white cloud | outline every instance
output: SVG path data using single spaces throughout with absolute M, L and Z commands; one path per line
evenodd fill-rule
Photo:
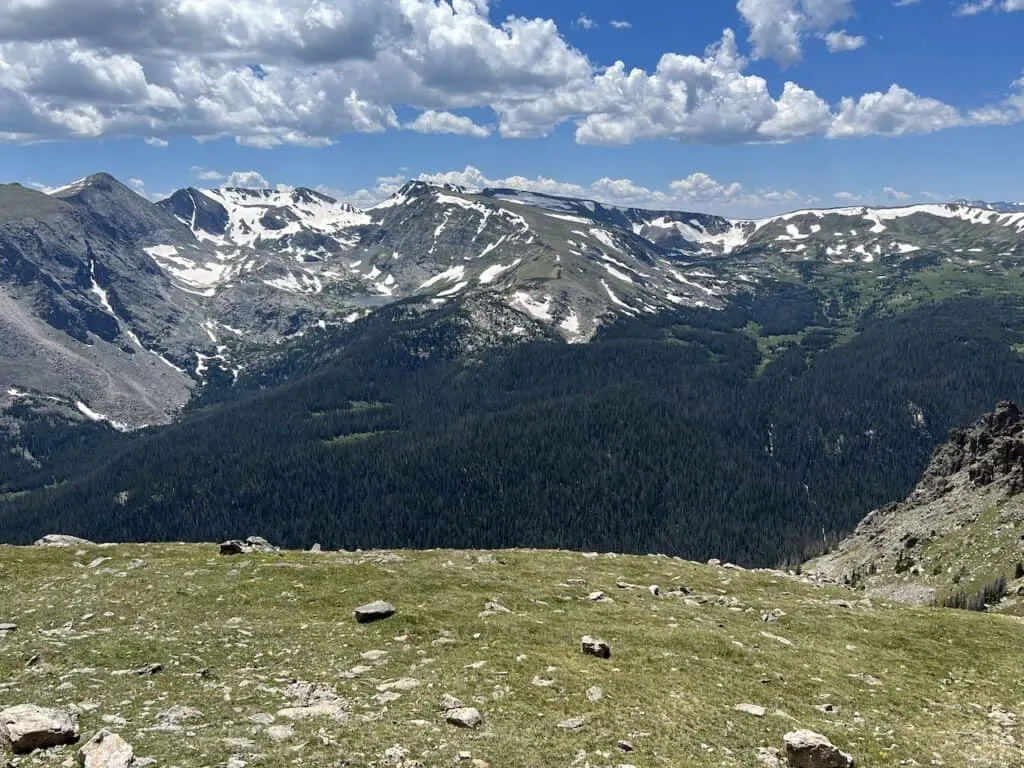
M 489 129 L 458 115 L 462 109 L 491 109 L 502 137 L 543 136 L 565 122 L 574 125 L 578 142 L 613 144 L 652 138 L 715 144 L 791 141 L 813 136 L 843 136 L 935 130 L 952 125 L 1022 119 L 1010 101 L 976 108 L 969 117 L 935 100 L 910 94 L 915 104 L 891 97 L 875 105 L 877 94 L 853 95 L 834 105 L 793 81 L 773 91 L 764 77 L 751 73 L 730 29 L 701 55 L 665 52 L 653 70 L 627 68 L 621 61 L 601 68 L 567 42 L 552 19 L 510 17 L 492 23 L 491 0 L 92 0 L 0 0 L 0 142 L 136 135 L 159 147 L 175 136 L 232 137 L 245 146 L 268 148 L 282 145 L 325 146 L 345 132 L 378 132 L 402 128 L 395 109 L 414 108 L 419 115 L 407 129 L 481 136 Z M 737 6 L 749 28 L 755 56 L 790 63 L 799 59 L 804 40 L 820 36 L 845 50 L 860 39 L 835 27 L 852 15 L 852 0 L 738 0 Z M 915 129 L 903 113 L 925 108 L 925 121 Z M 1024 0 L 1001 0 L 1007 8 Z
M 632 23 L 627 20 L 613 20 L 610 22 L 610 26 L 615 29 L 620 30 L 628 29 L 632 28 Z
M 835 199 L 844 203 L 852 203 L 859 202 L 862 198 L 860 195 L 846 191 L 839 191 L 834 194 Z
M 576 20 L 575 24 L 585 30 L 590 30 L 595 28 L 599 25 L 593 19 L 581 13 L 579 17 Z
M 443 111 L 428 110 L 422 113 L 413 121 L 404 125 L 407 129 L 421 133 L 456 134 L 483 138 L 490 135 L 490 129 L 476 124 L 470 118 Z
M 144 142 L 148 145 L 159 148 L 165 148 L 169 146 L 169 142 L 164 139 L 157 137 L 146 137 Z
M 858 99 L 844 98 L 828 132 L 828 137 L 837 138 L 868 135 L 872 134 L 896 136 L 915 133 L 927 133 L 964 124 L 964 118 L 955 108 L 935 99 L 919 96 L 895 84 L 884 93 L 880 92 L 867 93 Z
M 191 169 L 193 173 L 199 180 L 219 182 L 224 180 L 227 177 L 222 173 L 218 171 L 209 169 L 204 169 L 196 167 Z
M 810 33 L 823 33 L 839 22 L 853 15 L 852 0 L 737 0 L 737 10 L 749 27 L 749 40 L 754 45 L 754 58 L 771 58 L 786 67 L 800 60 L 802 53 L 802 40 Z
M 826 33 L 823 38 L 829 51 L 834 53 L 839 52 L 847 52 L 856 50 L 862 47 L 866 44 L 866 37 L 859 35 L 853 35 L 849 34 L 844 30 L 839 30 Z
M 530 178 L 519 176 L 492 178 L 473 166 L 466 166 L 463 170 L 420 174 L 419 179 L 438 184 L 452 184 L 472 188 L 508 188 L 563 196 L 589 198 L 612 205 L 670 209 L 700 209 L 740 216 L 764 215 L 815 202 L 814 198 L 802 195 L 793 190 L 759 189 L 747 191 L 739 181 L 722 182 L 703 172 L 696 172 L 671 182 L 663 189 L 652 189 L 628 179 L 601 178 L 586 185 L 540 176 Z M 366 189 L 345 198 L 372 198 Z
M 137 192 L 141 194 L 145 194 L 145 183 L 142 179 L 135 177 L 129 178 L 129 185 Z
M 224 186 L 229 187 L 258 188 L 262 189 L 271 188 L 272 185 L 266 179 L 263 175 L 256 171 L 232 171 L 226 178 Z
M 960 5 L 955 11 L 955 15 L 962 16 L 973 16 L 993 8 L 995 4 L 995 0 L 978 0 L 975 2 L 966 2 Z
M 894 200 L 904 201 L 909 199 L 911 196 L 910 194 L 896 189 L 891 186 L 883 186 L 883 192 L 885 196 Z

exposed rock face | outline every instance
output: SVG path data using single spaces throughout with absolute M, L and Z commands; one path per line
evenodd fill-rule
M 76 742 L 79 737 L 78 727 L 71 715 L 65 711 L 40 707 L 33 705 L 18 705 L 0 711 L 0 744 L 8 744 L 16 754 L 27 754 L 36 749 L 42 749 Z
M 840 751 L 824 736 L 809 730 L 798 730 L 786 734 L 784 738 L 789 768 L 855 768 L 854 759 L 849 755 Z
M 918 485 L 904 501 L 870 512 L 836 550 L 806 564 L 804 570 L 824 578 L 867 587 L 867 594 L 914 604 L 932 604 L 937 595 L 952 590 L 962 580 L 969 584 L 974 570 L 991 572 L 996 552 L 1005 562 L 1004 568 L 1011 572 L 1024 553 L 1014 529 L 1024 521 L 1024 412 L 1015 403 L 1005 401 L 968 428 L 951 430 L 948 441 L 937 447 Z M 991 540 L 991 550 L 984 563 L 978 562 L 973 543 Z

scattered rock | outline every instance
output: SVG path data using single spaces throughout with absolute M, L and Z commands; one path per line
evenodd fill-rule
M 391 604 L 387 602 L 380 600 L 358 607 L 354 611 L 354 615 L 358 623 L 368 623 L 388 618 L 392 616 L 396 613 L 396 608 Z
M 58 534 L 47 534 L 35 542 L 33 546 L 42 547 L 91 547 L 98 546 L 93 542 L 86 539 L 68 535 Z
M 482 724 L 483 720 L 482 716 L 476 708 L 472 707 L 461 707 L 452 709 L 446 711 L 445 716 L 446 722 L 459 727 L 472 729 L 477 727 Z
M 613 602 L 613 600 L 607 596 L 604 592 L 600 591 L 594 591 L 587 595 L 586 600 L 593 602 Z
M 650 585 L 648 588 L 649 593 L 654 597 L 659 597 L 661 593 L 660 585 Z
M 735 705 L 734 709 L 737 711 L 746 713 L 755 717 L 764 717 L 766 713 L 765 707 L 757 705 L 745 703 Z
M 802 729 L 785 734 L 784 740 L 789 768 L 854 768 L 854 759 L 849 755 L 842 752 L 823 735 L 806 729 Z
M 597 686 L 592 686 L 586 690 L 586 696 L 589 702 L 594 703 L 600 701 L 603 697 L 604 693 L 602 688 Z
M 624 752 L 633 752 L 634 748 L 633 744 L 627 740 L 619 740 L 616 745 L 618 749 Z
M 485 605 L 484 610 L 478 615 L 482 618 L 497 614 L 510 614 L 512 611 L 499 603 L 495 601 L 488 601 Z
M 420 680 L 406 677 L 395 680 L 382 683 L 377 686 L 377 690 L 382 692 L 387 691 L 396 691 L 405 692 L 410 691 L 420 686 Z
M 824 714 L 832 715 L 837 713 L 838 709 L 834 704 L 828 703 L 816 705 L 816 708 Z
M 83 768 L 135 768 L 134 749 L 122 737 L 103 728 L 93 736 L 81 749 L 79 753 L 79 765 Z
M 70 714 L 62 710 L 44 708 L 33 705 L 18 705 L 0 711 L 0 744 L 8 744 L 16 754 L 25 754 L 37 749 L 41 749 L 78 742 L 79 731 L 76 723 Z
M 228 540 L 219 544 L 219 554 L 224 555 L 232 555 L 247 554 L 255 552 L 259 552 L 271 554 L 279 553 L 281 549 L 270 544 L 265 538 L 257 536 L 251 536 L 244 540 Z
M 444 694 L 441 699 L 440 708 L 442 712 L 446 712 L 463 708 L 463 702 L 450 694 Z
M 604 659 L 610 658 L 611 653 L 609 644 L 603 640 L 592 637 L 588 635 L 583 637 L 581 641 L 581 649 L 582 653 Z
M 781 768 L 780 753 L 778 749 L 767 747 L 760 747 L 757 751 L 755 757 L 758 764 L 764 768 Z
M 159 663 L 152 663 L 136 669 L 135 668 L 134 674 L 141 676 L 149 676 L 157 674 L 163 670 L 163 665 Z
M 580 715 L 568 718 L 559 722 L 557 727 L 561 729 L 575 732 L 583 728 L 587 721 L 588 717 Z
M 17 625 L 13 623 L 0 623 L 0 640 L 8 634 L 15 632 L 17 629 Z
M 274 741 L 283 741 L 291 738 L 294 734 L 294 730 L 293 726 L 287 725 L 273 725 L 266 728 L 266 733 L 269 738 Z
M 320 543 L 314 543 L 308 551 L 310 553 L 317 554 L 321 554 L 323 551 L 322 547 Z

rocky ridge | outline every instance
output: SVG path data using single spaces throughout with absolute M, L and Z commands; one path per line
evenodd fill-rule
M 196 387 L 215 374 L 233 376 L 260 351 L 313 330 L 345 326 L 389 304 L 412 299 L 428 310 L 467 305 L 474 339 L 463 346 L 470 354 L 482 344 L 508 344 L 542 336 L 583 343 L 618 316 L 641 317 L 684 306 L 718 309 L 775 281 L 837 280 L 845 297 L 852 282 L 876 293 L 891 278 L 893 291 L 914 290 L 898 284 L 921 272 L 970 274 L 998 282 L 1024 264 L 1024 213 L 1007 206 L 980 206 L 966 202 L 883 209 L 849 208 L 800 211 L 758 220 L 736 220 L 700 213 L 619 208 L 596 202 L 507 189 L 472 189 L 414 181 L 374 207 L 362 211 L 311 189 L 182 189 L 155 205 L 102 172 L 46 194 L 15 185 L 0 186 L 0 388 L 11 397 L 52 398 L 47 406 L 127 429 L 171 420 Z
M 1005 576 L 1013 580 L 1017 563 L 1024 559 L 1024 413 L 1017 404 L 1005 401 L 971 426 L 951 431 L 947 441 L 937 447 L 919 483 L 905 500 L 869 513 L 850 536 L 840 542 L 836 550 L 810 562 L 805 569 L 820 576 L 865 587 L 870 594 L 918 604 L 932 602 L 956 589 L 978 588 L 991 579 Z

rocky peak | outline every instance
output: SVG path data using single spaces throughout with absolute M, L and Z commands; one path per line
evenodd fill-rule
M 966 481 L 977 488 L 993 485 L 1001 487 L 1009 496 L 1024 492 L 1024 413 L 1016 403 L 1004 401 L 998 404 L 994 412 L 985 415 L 970 427 L 951 431 L 948 441 L 937 448 L 919 486 L 918 493 L 930 498 L 936 498 L 948 492 L 955 484 L 954 477 L 966 469 Z

